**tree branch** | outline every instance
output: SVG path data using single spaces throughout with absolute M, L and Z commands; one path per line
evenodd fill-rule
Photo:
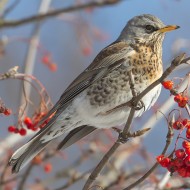
M 8 20 L 0 20 L 0 28 L 11 27 L 19 26 L 25 24 L 27 24 L 33 22 L 39 21 L 55 16 L 59 15 L 59 14 L 71 12 L 82 10 L 88 8 L 100 7 L 104 6 L 111 5 L 121 2 L 121 0 L 105 0 L 99 1 L 101 0 L 97 1 L 96 1 L 84 4 L 71 6 L 67 8 L 63 8 L 55 10 L 50 11 L 46 13 L 43 13 L 29 17 L 23 19 L 10 21 Z
M 125 190 L 130 190 L 145 180 L 156 168 L 159 164 L 160 163 L 156 162 L 142 177 L 132 184 L 127 187 L 128 188 L 122 189 Z M 163 150 L 161 154 L 164 155 L 166 152 L 169 146 L 170 145 L 173 138 L 173 131 L 172 126 L 168 126 L 168 132 L 166 138 L 166 143 Z

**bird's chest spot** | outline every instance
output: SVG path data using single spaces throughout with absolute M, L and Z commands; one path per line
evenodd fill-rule
M 136 83 L 139 84 L 145 82 L 147 82 L 147 85 L 150 84 L 156 80 L 161 76 L 163 72 L 162 63 L 162 58 L 160 54 L 155 54 L 157 53 L 153 52 L 151 48 L 146 46 L 144 47 L 139 47 L 138 52 L 132 57 L 131 57 L 133 65 L 132 73 L 133 73 Z

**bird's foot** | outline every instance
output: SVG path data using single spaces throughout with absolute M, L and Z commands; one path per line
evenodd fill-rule
M 143 107 L 145 110 L 145 105 L 143 101 L 141 100 L 140 100 L 137 105 L 136 108 L 138 110 L 142 109 Z
M 131 103 L 133 104 L 132 107 L 136 110 L 141 110 L 143 107 L 145 112 L 145 106 L 142 100 L 141 100 L 136 104 Z

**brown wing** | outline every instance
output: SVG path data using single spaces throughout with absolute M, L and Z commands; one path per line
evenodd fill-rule
M 120 65 L 125 62 L 125 57 L 129 52 L 133 50 L 133 49 L 128 46 L 126 42 L 114 42 L 114 43 L 108 46 L 101 51 L 90 65 L 73 81 L 61 96 L 59 100 L 44 118 L 40 121 L 38 125 L 40 125 L 46 120 L 54 113 L 56 112 L 55 116 L 51 119 L 55 120 L 60 114 L 68 105 L 75 97 L 87 88 L 95 81 L 103 77 L 106 73 Z M 50 124 L 51 125 L 54 123 L 51 120 Z M 42 129 L 45 130 L 46 127 Z

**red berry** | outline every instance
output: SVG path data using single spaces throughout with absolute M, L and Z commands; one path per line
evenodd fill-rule
M 184 160 L 180 158 L 176 158 L 174 161 L 174 164 L 179 168 L 183 166 L 184 166 Z
M 3 113 L 4 115 L 8 116 L 12 113 L 11 109 L 7 109 L 7 107 Z
M 182 98 L 181 94 L 177 94 L 176 96 L 175 94 L 174 101 L 177 102 L 181 102 Z
M 36 128 L 34 124 L 31 128 L 32 131 L 36 131 L 40 128 L 37 127 Z
M 30 117 L 26 117 L 24 118 L 24 122 L 27 126 L 28 123 L 32 123 L 32 122 Z
M 187 125 L 188 121 L 188 119 L 183 119 L 182 123 L 185 127 Z
M 51 59 L 50 54 L 46 54 L 42 57 L 42 61 L 41 59 L 42 63 L 47 64 L 49 64 L 51 62 L 50 59 L 50 57 Z
M 29 117 L 25 117 L 24 122 L 28 129 L 31 129 L 33 125 L 32 122 L 31 118 Z
M 184 142 L 183 140 L 182 146 L 186 149 L 190 148 L 190 142 L 186 140 Z
M 168 167 L 170 162 L 170 158 L 166 157 L 167 158 L 163 158 L 160 162 L 160 165 L 163 167 Z
M 167 168 L 169 172 L 170 171 L 171 173 L 175 173 L 173 172 L 177 171 L 178 167 L 176 165 L 174 161 L 171 161 L 168 166 Z
M 164 156 L 165 155 L 160 155 L 156 157 L 157 162 L 159 163 L 163 160 Z
M 182 177 L 186 177 L 186 168 L 184 167 L 182 167 L 177 170 L 178 174 Z
M 187 165 L 185 166 L 190 166 L 190 156 L 188 156 L 184 159 L 184 163 Z
M 165 89 L 171 90 L 173 87 L 173 82 L 169 80 L 167 81 L 163 81 L 162 84 Z
M 42 157 L 39 155 L 38 155 L 34 157 L 32 161 L 34 164 L 41 164 L 42 162 Z
M 44 165 L 44 170 L 46 173 L 50 173 L 52 170 L 52 164 L 50 163 L 48 163 Z
M 186 130 L 186 134 L 189 135 L 190 135 L 190 128 L 187 128 Z
M 27 132 L 26 129 L 22 128 L 19 130 L 19 134 L 22 136 L 25 136 Z
M 187 171 L 186 176 L 189 177 L 190 177 L 190 167 L 186 167 L 186 173 Z
M 190 148 L 186 148 L 185 151 L 187 155 L 190 155 Z
M 186 138 L 189 139 L 190 139 L 190 135 L 188 134 L 186 134 Z
M 82 53 L 86 56 L 89 56 L 92 52 L 92 51 L 91 47 L 86 47 L 82 49 Z
M 179 103 L 178 101 L 178 106 L 182 108 L 184 108 L 188 102 L 188 98 L 186 97 L 182 97 L 181 101 Z
M 53 72 L 57 71 L 57 65 L 54 63 L 52 63 L 48 65 L 49 69 Z
M 15 132 L 16 128 L 15 126 L 9 126 L 8 129 L 8 131 L 12 133 Z
M 177 130 L 179 130 L 183 128 L 184 127 L 182 123 L 179 121 L 175 121 L 173 124 L 173 128 Z
M 179 158 L 184 158 L 186 156 L 185 151 L 184 149 L 177 149 L 175 152 L 176 157 Z

